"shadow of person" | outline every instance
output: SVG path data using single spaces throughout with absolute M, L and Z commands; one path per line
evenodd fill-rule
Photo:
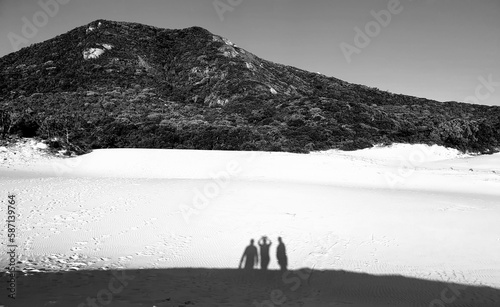
M 278 240 L 279 244 L 277 248 L 277 257 L 278 263 L 282 271 L 286 271 L 287 270 L 288 258 L 287 260 L 286 248 L 283 242 L 281 237 L 278 237 Z
M 269 244 L 268 242 L 267 244 L 268 240 L 267 236 L 263 236 L 260 240 L 259 238 L 258 244 L 260 249 L 261 265 L 261 269 L 263 270 L 267 270 L 270 260 L 269 250 L 272 243 L 269 239 Z
M 249 270 L 253 269 L 255 265 L 258 265 L 258 254 L 257 249 L 254 244 L 254 240 L 252 238 L 250 241 L 250 245 L 246 247 L 246 248 L 240 260 L 239 267 L 240 270 L 242 265 L 242 264 L 245 259 L 245 269 Z

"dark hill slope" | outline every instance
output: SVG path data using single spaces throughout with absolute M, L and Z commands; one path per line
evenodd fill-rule
M 398 142 L 439 144 L 472 151 L 491 152 L 500 148 L 500 108 L 452 102 L 443 103 L 404 95 L 397 95 L 264 60 L 238 47 L 226 39 L 198 27 L 176 30 L 164 29 L 133 23 L 98 20 L 47 41 L 23 49 L 0 59 L 0 132 L 58 140 L 76 150 L 84 151 L 94 148 L 120 147 L 177 148 L 295 151 L 302 152 L 332 148 L 351 149 L 363 148 L 378 143 Z

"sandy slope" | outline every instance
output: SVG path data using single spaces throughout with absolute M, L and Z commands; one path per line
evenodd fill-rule
M 274 256 L 277 236 L 281 235 L 287 245 L 291 268 L 309 267 L 381 274 L 393 274 L 473 285 L 485 285 L 500 288 L 500 155 L 469 157 L 444 148 L 419 145 L 403 145 L 352 152 L 331 151 L 304 155 L 281 153 L 252 153 L 205 151 L 120 149 L 98 150 L 78 158 L 63 159 L 46 156 L 29 141 L 17 148 L 0 151 L 0 186 L 4 203 L 8 193 L 15 193 L 19 206 L 17 230 L 21 254 L 19 268 L 28 271 L 43 269 L 56 270 L 76 270 L 106 268 L 156 268 L 189 267 L 235 268 L 250 238 L 256 239 L 265 234 L 273 239 L 271 269 L 278 268 Z M 2 252 L 0 259 L 3 268 L 8 258 Z M 1 228 L 0 237 L 6 238 L 6 229 Z M 2 203 L 1 215 L 6 216 L 6 208 Z M 17 150 L 24 155 L 11 154 Z

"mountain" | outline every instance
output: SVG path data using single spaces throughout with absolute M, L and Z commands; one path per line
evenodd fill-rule
M 227 39 L 199 27 L 171 30 L 135 23 L 98 20 L 46 41 L 25 48 L 0 58 L 0 131 L 4 137 L 11 135 L 34 136 L 49 140 L 53 146 L 63 146 L 77 152 L 86 152 L 95 148 L 123 147 L 285 151 L 303 152 L 336 148 L 350 150 L 395 142 L 438 144 L 473 152 L 490 153 L 500 150 L 500 107 L 436 101 L 391 93 L 265 60 L 237 46 Z

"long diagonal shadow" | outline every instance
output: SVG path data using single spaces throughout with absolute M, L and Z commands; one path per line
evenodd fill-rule
M 273 299 L 287 300 L 282 306 L 428 306 L 474 306 L 489 307 L 500 306 L 500 289 L 489 287 L 457 284 L 391 275 L 372 275 L 347 271 L 317 270 L 312 274 L 310 269 L 292 270 L 285 273 L 278 271 L 196 268 L 174 268 L 170 269 L 155 269 L 95 271 L 78 271 L 43 273 L 36 273 L 32 275 L 19 275 L 17 281 L 17 296 L 15 300 L 9 300 L 4 286 L 0 291 L 0 303 L 10 306 L 124 306 L 272 306 L 278 306 L 273 303 Z

